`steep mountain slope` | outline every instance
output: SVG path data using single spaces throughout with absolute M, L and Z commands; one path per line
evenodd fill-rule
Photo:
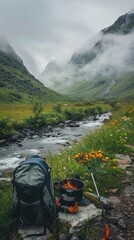
M 24 65 L 22 59 L 20 58 L 9 44 L 2 44 L 0 43 L 0 94 L 0 102 L 8 102 L 15 101 L 19 102 L 26 101 L 31 102 L 36 99 L 39 99 L 45 101 L 62 101 L 67 98 L 66 97 L 47 88 L 38 80 L 32 75 L 30 74 Z
M 116 37 L 116 35 L 122 34 L 122 36 L 126 34 L 130 34 L 134 29 L 134 13 L 131 12 L 119 17 L 115 22 L 114 24 L 109 27 L 104 29 L 101 31 L 103 34 L 99 41 L 96 42 L 92 48 L 87 50 L 84 52 L 81 51 L 80 53 L 74 53 L 70 61 L 70 63 L 72 63 L 81 66 L 90 62 L 96 58 L 98 54 L 101 54 L 111 46 L 109 45 L 115 44 L 114 42 L 114 38 L 111 37 L 113 36 L 104 36 L 107 34 L 112 34 L 114 37 L 114 33 Z
M 90 40 L 78 51 L 74 53 L 69 61 L 66 65 L 62 67 L 61 71 L 57 72 L 53 69 L 53 78 L 50 72 L 47 69 L 47 76 L 45 70 L 42 76 L 42 82 L 48 81 L 53 89 L 53 85 L 56 90 L 62 93 L 77 97 L 78 98 L 87 100 L 94 98 L 116 98 L 133 97 L 134 77 L 134 12 L 131 12 L 119 17 L 114 24 L 109 27 L 102 30 L 94 39 Z M 55 84 L 58 80 L 58 89 Z

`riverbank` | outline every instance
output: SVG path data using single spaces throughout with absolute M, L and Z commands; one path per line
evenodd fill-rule
M 78 142 L 71 147 L 64 150 L 57 154 L 53 155 L 50 154 L 47 160 L 51 167 L 51 172 L 52 178 L 54 182 L 69 177 L 73 177 L 79 175 L 81 179 L 84 183 L 87 191 L 92 193 L 96 193 L 90 174 L 88 167 L 94 171 L 95 180 L 101 196 L 108 197 L 110 188 L 113 191 L 112 196 L 117 195 L 121 196 L 124 184 L 126 184 L 122 182 L 127 178 L 127 173 L 128 169 L 121 168 L 117 159 L 116 154 L 125 155 L 133 154 L 134 152 L 133 148 L 129 147 L 134 145 L 133 141 L 134 137 L 134 111 L 133 106 L 129 105 L 123 105 L 117 112 L 113 113 L 111 120 L 106 123 L 103 127 L 98 127 L 95 131 L 88 133 Z M 11 187 L 6 189 L 6 185 L 4 183 L 3 190 L 1 189 L 0 209 L 4 209 L 4 213 L 2 210 L 0 213 L 1 220 L 0 223 L 2 224 L 0 227 L 3 234 L 9 234 L 10 238 L 13 236 L 13 226 L 9 228 L 11 224 L 9 216 L 11 205 Z M 81 232 L 81 238 L 79 234 L 79 239 L 83 240 L 84 234 L 87 234 L 85 239 L 90 239 L 91 235 L 91 222 L 85 222 L 85 223 Z M 50 239 L 59 239 L 58 237 L 63 233 L 61 229 L 65 229 L 65 225 L 63 225 L 63 228 L 58 229 L 57 238 L 54 236 Z M 129 199 L 131 200 L 131 196 L 128 196 L 127 202 L 131 203 Z M 116 228 L 116 224 L 112 223 L 112 228 L 115 229 Z M 92 231 L 96 232 L 95 224 Z M 121 240 L 123 236 L 119 236 L 118 240 Z M 120 200 L 123 201 L 124 194 Z M 110 218 L 114 220 L 114 216 Z M 121 219 L 120 224 L 123 223 Z M 123 163 L 121 158 L 120 161 Z M 116 193 L 116 188 L 118 190 Z M 98 238 L 93 238 L 96 240 Z M 133 169 L 132 172 L 133 175 Z M 99 224 L 100 227 L 100 221 Z
M 1 177 L 4 177 L 4 171 L 8 171 L 8 169 L 13 169 L 19 162 L 24 160 L 28 155 L 36 154 L 40 154 L 47 158 L 52 154 L 56 154 L 65 149 L 69 148 L 74 145 L 78 141 L 80 141 L 80 138 L 89 133 L 99 128 L 104 125 L 105 121 L 111 117 L 111 112 L 103 114 L 94 119 L 94 117 L 89 117 L 82 121 L 65 121 L 65 123 L 59 123 L 56 127 L 49 126 L 46 130 L 46 127 L 36 131 L 26 130 L 24 131 L 24 135 L 22 132 L 18 134 L 18 136 L 23 135 L 23 138 L 13 136 L 14 141 L 6 144 L 0 148 L 0 153 L 1 157 L 0 162 Z

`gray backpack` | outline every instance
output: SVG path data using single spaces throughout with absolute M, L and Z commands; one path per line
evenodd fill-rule
M 50 168 L 44 159 L 38 155 L 34 155 L 19 164 L 14 171 L 13 176 L 13 203 L 12 214 L 13 218 L 18 219 L 21 226 L 40 225 L 44 225 L 44 235 L 47 227 L 52 233 L 54 226 L 57 216 L 57 209 L 55 203 L 54 191 L 50 173 Z

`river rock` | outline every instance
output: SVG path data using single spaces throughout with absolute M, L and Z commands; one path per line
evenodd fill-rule
M 2 139 L 1 141 L 0 139 L 0 146 L 6 145 L 4 144 L 8 141 L 6 139 Z
M 69 127 L 79 127 L 80 126 L 79 123 L 74 122 L 74 123 L 69 124 Z
M 8 138 L 8 141 L 11 142 L 15 142 L 22 138 L 22 134 L 18 132 L 15 133 L 15 134 Z
M 73 121 L 71 120 L 67 120 L 66 119 L 65 124 L 69 124 Z
M 65 124 L 63 123 L 59 123 L 59 127 L 62 128 L 66 127 L 65 126 Z
M 47 128 L 50 132 L 51 131 L 53 130 L 52 127 L 52 126 L 49 125 Z

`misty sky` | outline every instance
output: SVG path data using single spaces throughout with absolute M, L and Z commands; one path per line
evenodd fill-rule
M 0 0 L 0 36 L 4 36 L 22 58 L 25 64 L 31 72 L 36 75 L 43 70 L 47 63 L 53 59 L 57 59 L 61 61 L 67 59 L 89 39 L 98 34 L 100 30 L 113 24 L 118 17 L 134 9 L 134 0 Z

